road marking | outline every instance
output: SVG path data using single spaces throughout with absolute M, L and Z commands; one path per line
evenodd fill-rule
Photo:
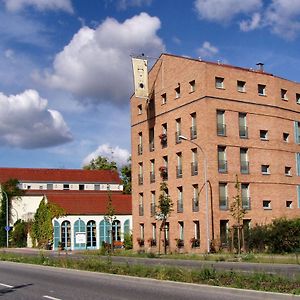
M 61 300 L 63 299 L 53 297 L 46 295 L 45 295 L 42 297 L 52 300 Z
M 0 283 L 1 286 L 9 288 L 13 288 L 13 286 L 2 283 Z

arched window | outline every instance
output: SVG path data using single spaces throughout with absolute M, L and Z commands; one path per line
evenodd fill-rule
M 87 223 L 87 247 L 96 247 L 96 222 L 92 220 Z
M 86 230 L 84 221 L 79 218 L 74 224 L 74 249 L 84 249 L 86 246 L 86 241 L 83 243 L 78 243 L 80 233 L 81 233 L 85 234 Z
M 103 242 L 110 243 L 110 240 L 111 226 L 109 222 L 105 220 L 102 220 L 99 225 L 100 233 L 100 245 L 101 247 Z
M 56 249 L 58 248 L 58 246 L 60 239 L 60 225 L 58 221 L 56 220 L 54 220 L 54 235 L 53 244 L 53 248 Z
M 61 225 L 61 241 L 62 247 L 63 249 L 67 249 L 71 247 L 71 226 L 69 221 L 64 221 Z
M 121 224 L 119 220 L 115 220 L 114 222 L 113 220 L 112 227 L 112 236 L 114 241 L 121 241 Z
M 124 223 L 124 234 L 130 234 L 130 221 L 128 218 Z

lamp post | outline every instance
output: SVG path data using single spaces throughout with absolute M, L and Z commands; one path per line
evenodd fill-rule
M 208 189 L 207 170 L 207 159 L 206 155 L 203 150 L 201 146 L 193 141 L 182 135 L 180 135 L 179 138 L 180 140 L 184 140 L 189 142 L 197 146 L 200 150 L 204 158 L 203 172 L 204 176 L 205 188 L 206 209 L 206 227 L 207 245 L 207 252 L 210 253 L 210 241 L 209 222 L 209 215 L 208 210 L 209 212 L 208 195 Z
M 2 190 L 2 192 L 5 196 L 6 200 L 6 228 L 5 226 L 6 234 L 6 246 L 8 249 L 9 239 L 9 223 L 8 208 L 8 197 L 6 192 Z

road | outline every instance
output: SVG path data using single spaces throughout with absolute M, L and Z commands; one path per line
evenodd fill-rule
M 251 291 L 182 283 L 155 280 L 132 277 L 73 270 L 50 267 L 7 262 L 0 262 L 0 298 L 13 300 L 16 299 L 32 300 L 39 299 L 62 300 L 84 300 L 94 299 L 113 300 L 124 300 L 128 299 L 133 300 L 138 299 L 147 300 L 154 299 L 158 300 L 163 299 L 182 300 L 187 299 L 192 300 L 196 299 L 207 300 L 257 300 L 264 299 L 277 300 L 300 299 L 300 297 L 289 295 Z

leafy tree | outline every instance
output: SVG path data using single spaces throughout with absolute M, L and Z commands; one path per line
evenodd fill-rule
M 28 224 L 28 223 L 24 221 L 19 219 L 14 225 L 13 232 L 12 230 L 11 237 L 11 241 L 13 246 L 16 247 L 26 247 L 27 245 Z
M 233 198 L 233 203 L 231 204 L 230 211 L 235 221 L 235 225 L 233 226 L 237 228 L 237 234 L 238 250 L 238 254 L 240 254 L 241 250 L 241 236 L 242 230 L 241 232 L 242 226 L 242 221 L 246 212 L 246 211 L 243 207 L 241 195 L 241 190 L 240 183 L 238 179 L 238 177 L 236 174 L 236 181 L 235 186 L 236 190 L 236 194 Z
M 0 216 L 0 245 L 1 247 L 6 246 L 6 232 L 5 228 L 6 224 L 6 207 L 7 203 L 6 202 L 8 198 L 8 219 L 10 222 L 11 214 L 11 202 L 12 198 L 21 196 L 24 192 L 19 187 L 19 181 L 16 179 L 9 179 L 9 180 L 2 184 L 1 185 L 1 193 L 2 199 L 1 203 Z
M 117 170 L 117 167 L 116 162 L 112 161 L 111 162 L 105 157 L 99 156 L 96 158 L 91 160 L 89 164 L 84 166 L 83 169 L 88 170 Z
M 166 183 L 162 182 L 160 185 L 160 190 L 161 192 L 159 196 L 159 200 L 157 208 L 158 208 L 158 215 L 157 213 L 158 218 L 162 220 L 162 225 L 161 223 L 160 231 L 162 231 L 163 229 L 164 235 L 164 251 L 165 255 L 167 252 L 167 248 L 166 229 L 167 231 L 166 224 L 167 220 L 172 210 L 173 204 L 173 203 L 168 193 L 168 188 Z
M 128 164 L 122 167 L 121 170 L 121 176 L 123 187 L 123 193 L 126 194 L 131 194 L 131 179 L 132 181 L 131 172 L 131 156 L 128 160 Z
M 45 199 L 43 198 L 34 216 L 34 219 L 31 230 L 31 235 L 34 241 L 37 242 L 37 246 L 40 248 L 44 248 L 48 244 L 49 240 L 52 241 L 53 237 L 53 230 L 52 219 L 60 217 L 66 215 L 63 209 L 57 205 L 52 203 L 47 203 Z

